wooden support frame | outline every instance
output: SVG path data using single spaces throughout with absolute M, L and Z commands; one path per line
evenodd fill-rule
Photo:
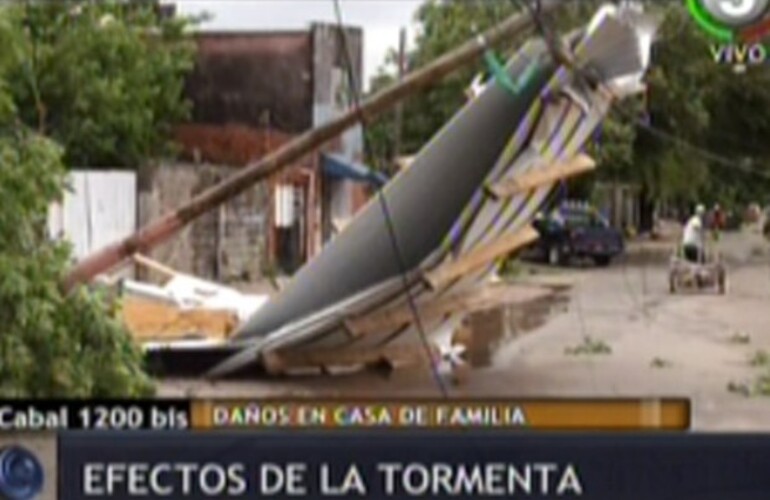
M 542 287 L 524 285 L 519 287 L 505 287 L 491 286 L 480 289 L 474 289 L 434 300 L 418 306 L 420 319 L 427 323 L 440 320 L 449 314 L 459 311 L 466 313 L 471 313 L 505 303 L 526 302 L 547 293 Z M 414 314 L 408 304 L 401 304 L 397 306 L 383 310 L 379 310 L 363 316 L 346 320 L 345 325 L 348 330 L 355 338 L 377 333 L 388 332 L 412 323 L 414 319 Z
M 434 290 L 440 289 L 455 279 L 491 263 L 495 260 L 521 248 L 534 241 L 539 237 L 539 233 L 531 226 L 527 226 L 518 231 L 501 237 L 488 244 L 472 250 L 455 261 L 447 263 L 425 274 L 423 278 L 430 288 Z
M 408 304 L 401 304 L 393 308 L 377 311 L 371 314 L 347 320 L 345 326 L 352 336 L 356 338 L 375 333 L 391 331 L 409 324 L 414 320 L 414 315 Z M 458 294 L 456 295 L 433 301 L 425 305 L 419 306 L 419 315 L 422 321 L 428 323 L 454 311 L 463 310 L 469 308 L 469 294 Z
M 596 162 L 586 154 L 579 154 L 569 160 L 562 162 L 557 162 L 544 167 L 535 169 L 512 178 L 503 180 L 497 183 L 487 186 L 487 190 L 494 199 L 506 198 L 532 190 L 542 186 L 590 171 L 596 168 Z
M 315 368 L 327 371 L 330 367 L 372 365 L 385 362 L 392 368 L 419 363 L 426 359 L 425 347 L 421 344 L 410 343 L 408 344 L 394 344 L 376 348 L 367 347 L 339 349 L 326 349 L 307 351 L 270 351 L 262 354 L 262 365 L 270 375 L 282 375 L 294 370 Z M 440 352 L 436 345 L 431 345 L 431 356 L 440 356 Z

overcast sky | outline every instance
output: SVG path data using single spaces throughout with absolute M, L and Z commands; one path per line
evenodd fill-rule
M 257 30 L 306 29 L 312 21 L 336 22 L 333 0 L 176 0 L 179 12 L 185 14 L 195 14 L 205 11 L 212 15 L 213 19 L 204 25 L 203 29 L 224 30 Z M 401 27 L 407 28 L 407 39 L 411 40 L 414 34 L 414 15 L 422 0 L 340 0 L 343 20 L 346 24 L 362 27 L 364 31 L 364 78 L 367 83 L 383 62 L 388 49 L 398 47 L 399 31 Z

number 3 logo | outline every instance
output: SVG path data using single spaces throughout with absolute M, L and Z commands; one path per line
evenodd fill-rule
M 738 18 L 750 14 L 755 5 L 755 0 L 722 0 L 720 3 L 720 9 L 727 15 Z
M 704 8 L 716 21 L 727 26 L 735 28 L 752 24 L 760 20 L 768 9 L 769 0 L 701 0 L 701 4 Z

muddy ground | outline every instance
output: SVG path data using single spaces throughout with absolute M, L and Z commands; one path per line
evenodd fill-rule
M 725 235 L 720 246 L 728 262 L 728 292 L 724 297 L 712 292 L 669 295 L 667 273 L 670 243 L 634 243 L 625 258 L 608 268 L 575 267 L 559 270 L 560 277 L 572 283 L 564 299 L 534 306 L 525 314 L 513 339 L 493 339 L 496 345 L 490 358 L 475 368 L 462 386 L 443 385 L 451 396 L 491 396 L 514 397 L 543 396 L 619 397 L 684 396 L 692 398 L 695 430 L 724 431 L 770 430 L 770 397 L 758 394 L 764 374 L 770 379 L 770 356 L 763 356 L 763 350 L 770 352 L 770 255 L 767 243 L 753 230 Z M 171 396 L 225 397 L 304 396 L 440 396 L 440 387 L 427 368 L 399 371 L 387 377 L 380 374 L 366 373 L 349 376 L 275 380 L 245 380 L 211 383 L 186 379 L 164 380 L 160 394 Z
M 547 301 L 540 300 L 508 317 L 513 324 L 506 339 L 490 325 L 483 330 L 484 343 L 473 352 L 475 368 L 462 386 L 443 385 L 453 397 L 493 396 L 502 397 L 628 397 L 681 396 L 693 398 L 694 431 L 770 431 L 770 396 L 754 394 L 764 374 L 768 377 L 767 390 L 770 395 L 770 355 L 762 355 L 770 350 L 770 245 L 752 230 L 725 236 L 722 249 L 728 261 L 729 290 L 725 297 L 710 293 L 671 296 L 668 291 L 667 264 L 671 243 L 634 244 L 625 259 L 606 269 L 582 268 L 536 270 L 534 277 L 541 281 L 573 284 Z M 387 377 L 380 374 L 364 373 L 351 376 L 277 380 L 257 379 L 211 383 L 190 379 L 162 380 L 159 393 L 164 396 L 235 397 L 294 396 L 442 396 L 437 383 L 430 372 L 420 368 L 396 372 Z M 56 467 L 55 438 L 50 434 L 8 436 L 7 441 L 24 444 L 41 456 L 49 479 Z M 56 498 L 56 481 L 49 481 L 41 498 Z

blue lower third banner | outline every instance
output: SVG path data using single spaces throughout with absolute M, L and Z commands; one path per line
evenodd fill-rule
M 58 460 L 58 497 L 69 499 L 94 498 L 241 498 L 310 499 L 501 498 L 628 500 L 767 500 L 770 496 L 770 436 L 672 435 L 558 435 L 479 432 L 295 432 L 236 433 L 119 433 L 69 432 L 60 434 Z

